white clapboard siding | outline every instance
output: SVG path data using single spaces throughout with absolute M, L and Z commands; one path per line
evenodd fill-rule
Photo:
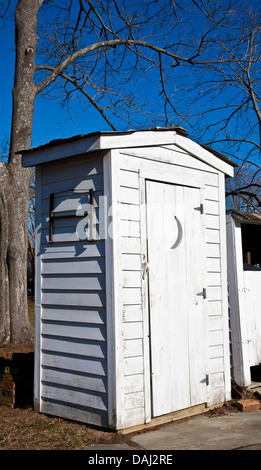
M 124 305 L 123 308 L 123 321 L 126 322 L 137 322 L 142 321 L 143 318 L 142 305 Z
M 105 269 L 105 261 L 103 257 L 98 258 L 74 259 L 44 259 L 42 265 L 42 274 L 86 274 L 100 274 L 104 273 Z
M 49 244 L 44 246 L 43 252 L 41 256 L 42 260 L 48 259 L 52 259 L 83 258 L 99 258 L 105 256 L 105 249 L 104 240 L 96 241 L 94 243 L 90 243 L 86 241 L 77 243 L 77 246 L 75 243 L 57 244 Z
M 55 187 L 63 181 L 69 181 L 69 183 L 76 178 L 80 180 L 79 182 L 86 177 L 92 178 L 97 174 L 103 174 L 103 163 L 102 158 L 90 159 L 86 163 L 86 155 L 78 156 L 77 159 L 73 157 L 63 161 L 62 164 L 57 164 L 57 162 L 52 162 L 42 168 L 42 183 L 43 187 L 55 183 Z
M 206 260 L 206 267 L 207 271 L 206 275 L 208 308 L 208 325 L 209 347 L 209 366 L 211 389 L 224 388 L 224 357 L 223 336 L 222 311 L 222 297 L 221 274 L 220 223 L 219 196 L 219 187 L 205 186 L 205 212 Z
M 105 290 L 105 274 L 99 274 L 95 275 L 91 274 L 81 275 L 76 275 L 74 278 L 74 284 L 72 284 L 71 276 L 67 275 L 43 275 L 42 282 L 42 289 L 63 290 L 69 291 L 77 289 L 78 290 L 82 290 L 86 291 L 93 290 Z
M 44 351 L 42 354 L 42 365 L 48 367 L 74 371 L 78 372 L 82 372 L 88 374 L 92 374 L 98 376 L 107 376 L 107 368 L 106 361 L 99 358 L 92 358 L 80 356 L 72 355 L 65 354 L 65 355 L 57 353 L 52 352 L 48 353 Z
M 200 283 L 195 292 L 201 293 L 205 287 L 207 296 L 194 299 L 195 306 L 199 300 L 205 307 L 201 322 L 208 341 L 202 343 L 203 358 L 194 354 L 188 375 L 180 375 L 180 384 L 189 379 L 192 384 L 197 365 L 207 364 L 199 378 L 205 392 L 200 397 L 199 402 L 218 403 L 224 398 L 226 366 L 224 360 L 226 337 L 224 330 L 224 276 L 222 271 L 224 263 L 221 194 L 223 171 L 232 176 L 230 166 L 188 139 L 171 130 L 164 132 L 140 132 L 132 134 L 109 133 L 72 140 L 39 150 L 35 161 L 47 163 L 37 166 L 40 189 L 36 187 L 38 208 L 37 237 L 38 288 L 36 300 L 38 337 L 36 402 L 42 412 L 97 425 L 119 429 L 149 422 L 155 412 L 155 403 L 151 394 L 151 358 L 157 345 L 149 339 L 152 334 L 150 312 L 151 279 L 146 274 L 151 268 L 146 262 L 148 251 L 148 228 L 146 207 L 149 184 L 175 185 L 187 194 L 197 194 L 197 207 L 193 207 L 193 198 L 189 198 L 194 210 L 185 212 L 182 225 L 190 235 L 186 252 L 189 259 L 194 256 L 191 237 L 197 238 L 198 230 L 204 231 L 204 245 L 202 251 L 202 280 L 198 274 L 198 270 L 186 272 L 186 281 L 193 283 L 196 276 Z M 49 239 L 50 223 L 50 194 L 53 202 L 52 239 Z M 168 204 L 167 200 L 158 200 L 159 211 Z M 190 389 L 191 403 L 196 404 L 195 390 Z M 90 190 L 93 190 L 94 206 L 90 208 Z M 157 229 L 157 218 L 152 210 L 152 219 Z M 210 384 L 205 387 L 206 375 L 210 378 Z M 150 136 L 158 143 L 153 148 Z M 92 216 L 92 226 L 90 231 L 90 209 Z M 190 321 L 189 325 L 194 334 L 194 327 Z M 157 295 L 157 282 L 153 294 Z M 169 372 L 165 360 L 163 366 Z
M 61 336 L 59 331 L 59 336 L 55 336 L 55 331 L 51 334 L 43 334 L 42 341 L 42 350 L 44 350 L 63 353 L 80 355 L 88 357 L 95 357 L 99 358 L 106 359 L 106 345 L 104 344 L 104 340 L 98 342 L 98 340 L 89 340 L 74 338 L 68 335 L 65 337 Z
M 104 224 L 92 224 L 92 237 L 91 236 L 89 220 L 86 215 L 86 218 L 77 219 L 77 224 L 73 226 L 66 226 L 58 227 L 56 223 L 53 226 L 53 232 L 52 239 L 53 243 L 77 243 L 83 241 L 87 242 L 92 238 L 92 241 L 100 240 L 104 239 L 105 235 L 105 229 Z M 42 237 L 43 243 L 49 243 L 49 229 L 43 229 L 42 233 Z
M 60 370 L 43 367 L 42 374 L 42 379 L 45 383 L 49 383 L 61 385 L 71 386 L 85 390 L 98 391 L 96 392 L 106 393 L 106 378 L 100 377 L 88 376 L 87 374 L 79 373 L 70 370 Z
M 247 307 L 247 330 L 248 338 L 252 341 L 249 341 L 249 364 L 252 366 L 259 365 L 261 362 L 261 317 L 260 313 L 261 297 L 261 271 L 249 271 L 245 270 L 247 271 L 243 271 L 244 283 L 244 291 L 245 299 Z
M 98 342 L 99 341 L 106 341 L 106 328 L 102 325 L 86 325 L 70 323 L 64 324 L 66 323 L 58 322 L 44 321 L 42 328 L 42 334 L 47 335 L 60 336 L 66 338 L 74 338 L 90 340 Z M 84 355 L 84 346 L 83 348 L 82 355 Z
M 82 409 L 81 420 L 95 424 L 102 423 L 106 426 L 107 396 L 107 346 L 105 262 L 105 249 L 104 236 L 90 243 L 85 235 L 88 224 L 87 212 L 89 211 L 90 189 L 94 189 L 93 233 L 95 238 L 104 233 L 105 209 L 103 186 L 103 163 L 102 158 L 86 162 L 86 156 L 66 161 L 52 163 L 42 169 L 41 211 L 42 215 L 41 254 L 41 378 L 42 382 L 41 389 L 42 411 L 47 413 L 53 409 L 58 416 L 60 409 L 63 416 L 77 419 L 79 405 Z M 53 242 L 49 244 L 49 222 L 50 194 L 53 194 Z
M 46 398 L 54 400 L 58 400 L 62 402 L 70 403 L 70 406 L 74 404 L 78 406 L 81 405 L 90 408 L 98 409 L 103 410 L 107 410 L 107 399 L 106 395 L 100 395 L 100 397 L 98 393 L 93 393 L 89 391 L 78 389 L 71 387 L 67 387 L 60 385 L 52 384 L 48 383 L 48 384 L 43 383 L 41 392 L 43 398 Z
M 72 210 L 57 212 L 55 214 L 60 216 L 53 219 L 53 233 L 57 229 L 62 227 L 67 228 L 74 227 L 75 229 L 78 224 L 87 225 L 89 218 L 87 220 L 88 214 L 85 210 L 80 208 L 78 211 L 78 216 L 76 210 Z M 96 208 L 93 214 L 92 223 L 96 226 L 104 223 L 104 217 L 103 208 L 101 209 Z M 49 229 L 49 214 L 47 214 L 46 217 L 43 217 L 43 221 L 42 228 L 45 229 Z
M 124 388 L 125 394 L 132 393 L 140 391 L 144 389 L 144 377 L 143 372 L 142 374 L 130 375 L 125 377 L 124 384 Z
M 143 343 L 142 339 L 135 339 L 127 340 L 125 337 L 124 346 L 124 357 L 134 357 L 141 356 L 143 353 Z M 140 336 L 140 331 L 139 334 Z
M 70 416 L 70 419 L 73 420 L 83 422 L 87 424 L 95 424 L 96 426 L 107 427 L 108 423 L 108 415 L 107 411 L 99 410 L 77 405 L 73 406 L 69 403 L 61 402 L 60 403 L 56 400 L 53 401 L 49 399 L 49 400 L 42 397 L 42 412 L 51 415 L 57 416 L 62 418 Z
M 42 308 L 42 320 L 50 320 L 57 321 L 72 322 L 98 324 L 106 324 L 106 312 L 105 307 L 101 308 L 79 307 L 63 306 L 59 306 L 55 305 L 49 306 L 44 305 Z
M 128 411 L 139 412 L 135 409 L 135 402 L 133 393 L 138 393 L 141 401 L 143 396 L 142 392 L 144 383 L 141 379 L 144 366 L 138 352 L 141 343 L 137 337 L 140 324 L 138 320 L 143 319 L 141 310 L 136 309 L 135 302 L 139 303 L 139 293 L 138 289 L 141 278 L 137 275 L 141 265 L 141 250 L 139 226 L 140 218 L 138 207 L 140 200 L 138 190 L 138 169 L 142 177 L 146 178 L 146 158 L 150 159 L 150 173 L 155 180 L 164 180 L 164 172 L 172 172 L 170 165 L 159 165 L 160 157 L 171 163 L 176 163 L 173 181 L 181 184 L 181 178 L 193 186 L 204 180 L 204 209 L 206 272 L 207 302 L 207 310 L 209 318 L 220 319 L 222 311 L 221 304 L 222 295 L 221 290 L 221 265 L 220 236 L 219 186 L 218 176 L 213 168 L 207 173 L 208 166 L 198 161 L 194 164 L 197 170 L 193 174 L 193 159 L 186 154 L 183 165 L 181 152 L 173 151 L 173 147 L 165 150 L 165 155 L 156 149 L 157 155 L 149 149 L 136 149 L 121 151 L 120 170 L 120 176 L 121 230 L 122 269 L 123 277 L 122 283 L 123 307 L 123 327 L 124 343 L 126 400 Z M 220 321 L 214 321 L 209 326 L 209 365 L 210 379 L 214 384 L 213 389 L 224 386 L 223 341 L 223 336 Z M 134 156 L 132 163 L 133 172 L 130 171 L 128 155 Z M 133 418 L 127 413 L 125 419 L 131 422 Z M 139 378 L 140 386 L 134 385 Z M 139 158 L 139 151 L 143 154 L 143 158 Z
M 80 214 L 84 208 L 85 212 L 88 210 L 90 203 L 90 194 L 89 190 L 83 192 L 73 191 L 69 188 L 61 193 L 52 193 L 51 190 L 56 191 L 56 187 L 55 189 L 51 186 L 48 193 L 46 190 L 46 196 L 42 200 L 42 215 L 49 215 L 50 203 L 50 194 L 53 194 L 53 211 L 55 215 L 59 215 L 60 213 L 72 211 L 78 211 Z M 104 207 L 104 195 L 103 190 L 94 190 L 93 195 L 93 208 Z
M 138 271 L 123 271 L 122 274 L 122 283 L 123 287 L 130 288 L 141 288 L 141 273 Z
M 105 291 L 97 292 L 87 292 L 77 291 L 71 292 L 63 291 L 50 291 L 42 290 L 42 301 L 43 305 L 64 305 L 73 306 L 100 307 L 104 306 L 105 302 Z
M 138 408 L 138 414 L 142 416 L 142 420 L 144 420 L 144 388 L 143 384 L 144 380 L 142 375 L 143 369 L 143 326 L 141 280 L 141 273 L 140 210 L 139 175 L 137 171 L 131 171 L 124 169 L 120 169 L 120 200 L 121 234 L 122 274 L 123 327 L 123 342 L 124 370 L 124 378 L 125 396 L 124 403 L 126 418 L 128 421 L 128 414 L 131 409 L 134 417 L 139 420 L 136 413 Z
M 126 394 L 125 397 L 125 409 L 128 410 L 132 410 L 138 408 L 144 407 L 144 394 L 141 392 L 133 392 L 135 393 Z

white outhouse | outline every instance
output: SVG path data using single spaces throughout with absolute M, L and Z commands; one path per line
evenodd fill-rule
M 114 132 L 99 132 L 57 141 L 23 152 L 23 166 L 36 166 L 36 339 L 35 362 L 35 408 L 41 412 L 118 430 L 150 422 L 154 418 L 186 409 L 188 414 L 230 399 L 230 373 L 226 255 L 225 176 L 232 176 L 234 164 L 221 155 L 190 140 L 182 128 L 172 127 L 140 131 Z
M 231 331 L 232 373 L 232 377 L 238 385 L 247 387 L 251 386 L 251 382 L 261 382 L 261 293 L 261 214 L 238 211 L 234 210 L 227 213 L 227 236 L 228 260 L 229 304 Z

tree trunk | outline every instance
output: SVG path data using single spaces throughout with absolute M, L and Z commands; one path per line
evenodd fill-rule
M 32 340 L 33 336 L 33 329 L 28 319 L 27 300 L 27 254 L 28 230 L 29 183 L 32 176 L 32 170 L 22 168 L 20 150 L 30 147 L 32 131 L 34 104 L 36 92 L 36 86 L 34 81 L 35 63 L 35 56 L 38 38 L 36 33 L 38 13 L 42 0 L 19 0 L 16 9 L 16 52 L 15 77 L 13 91 L 13 104 L 10 149 L 8 164 L 0 166 L 0 280 L 1 284 L 0 295 L 0 343 L 12 342 L 14 343 Z

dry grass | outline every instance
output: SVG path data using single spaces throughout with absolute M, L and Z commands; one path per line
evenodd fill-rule
M 105 442 L 118 442 L 124 439 L 115 433 L 94 428 L 94 427 L 60 418 L 48 416 L 34 411 L 30 403 L 26 408 L 10 408 L 0 404 L 0 450 L 80 450 L 92 445 Z M 0 345 L 0 358 L 7 360 L 12 360 L 13 354 L 18 353 L 26 355 L 34 350 L 34 345 L 31 343 L 23 343 L 19 344 L 10 344 Z
M 21 409 L 17 408 L 13 409 L 4 406 L 0 406 L 0 450 L 82 450 L 89 446 L 100 443 L 109 442 L 118 442 L 124 438 L 114 433 L 96 429 L 84 424 L 77 423 L 62 419 L 48 416 L 34 412 L 31 408 Z

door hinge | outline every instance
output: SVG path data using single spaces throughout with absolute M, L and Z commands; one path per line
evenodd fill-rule
M 201 380 L 201 383 L 205 383 L 207 387 L 210 383 L 209 378 L 209 374 L 206 374 L 206 375 L 205 379 Z
M 203 288 L 202 292 L 198 293 L 197 295 L 204 297 L 202 298 L 205 299 L 207 298 L 207 289 L 205 288 Z
M 195 208 L 195 210 L 199 211 L 201 214 L 204 214 L 204 204 L 202 203 L 201 202 L 200 206 Z

